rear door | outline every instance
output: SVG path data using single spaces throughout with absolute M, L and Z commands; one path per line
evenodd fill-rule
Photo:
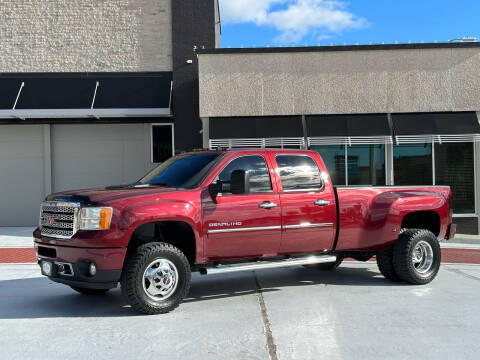
M 235 170 L 244 170 L 248 172 L 250 193 L 238 195 L 231 194 L 228 190 L 217 196 L 215 202 L 208 196 L 202 199 L 204 226 L 207 232 L 205 243 L 205 255 L 208 260 L 212 260 L 243 257 L 254 257 L 271 256 L 278 253 L 281 237 L 281 213 L 278 194 L 272 185 L 270 171 L 265 158 L 261 155 L 254 154 L 239 156 L 231 160 L 219 173 L 213 181 L 220 180 L 226 182 L 230 180 L 231 173 Z
M 326 186 L 326 181 L 330 181 L 328 176 L 322 176 L 319 167 L 311 156 L 304 154 L 276 154 L 273 159 L 276 164 L 276 169 L 280 182 L 279 186 L 283 228 L 282 240 L 280 253 L 303 253 L 318 252 L 331 249 L 333 245 L 336 220 L 336 208 L 335 197 L 332 186 Z

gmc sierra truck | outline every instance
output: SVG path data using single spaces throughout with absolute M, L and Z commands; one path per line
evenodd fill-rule
M 334 187 L 320 154 L 312 151 L 256 149 L 185 153 L 171 158 L 152 170 L 136 183 L 50 194 L 41 205 L 40 225 L 33 233 L 37 257 L 42 273 L 54 281 L 68 285 L 81 294 L 102 294 L 120 284 L 123 293 L 134 310 L 148 314 L 166 313 L 176 308 L 188 293 L 192 270 L 208 275 L 301 265 L 320 270 L 335 269 L 346 257 L 365 262 L 375 256 L 380 271 L 388 280 L 419 284 L 429 283 L 438 274 L 441 258 L 439 241 L 454 238 L 455 226 L 452 222 L 450 187 L 430 186 Z

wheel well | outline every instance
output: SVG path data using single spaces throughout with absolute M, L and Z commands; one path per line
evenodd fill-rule
M 403 219 L 402 223 L 401 228 L 414 228 L 425 229 L 430 231 L 437 236 L 439 235 L 440 231 L 440 216 L 434 211 L 419 211 L 417 212 L 408 213 Z
M 196 242 L 194 233 L 191 227 L 188 223 L 181 221 L 163 221 L 159 222 L 153 222 L 140 225 L 133 233 L 127 248 L 127 256 L 134 252 L 136 248 L 146 243 L 153 242 L 161 242 L 168 243 L 180 249 L 185 255 L 192 266 L 195 262 L 196 254 Z

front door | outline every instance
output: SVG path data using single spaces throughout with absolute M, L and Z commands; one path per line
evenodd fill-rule
M 282 219 L 284 232 L 282 236 L 281 253 L 304 253 L 319 252 L 332 249 L 334 239 L 336 220 L 336 208 L 335 197 L 332 186 L 325 187 L 325 181 L 322 177 L 315 161 L 309 155 L 277 154 L 274 159 L 277 165 L 277 172 L 281 182 L 280 201 L 282 208 Z
M 229 182 L 233 170 L 244 170 L 248 173 L 249 183 L 249 193 L 237 195 L 232 194 L 227 190 L 217 196 L 215 203 L 207 193 L 202 199 L 204 229 L 206 229 L 207 235 L 204 248 L 207 261 L 211 261 L 230 258 L 271 256 L 277 254 L 280 245 L 281 235 L 281 210 L 279 196 L 273 189 L 271 178 L 265 158 L 260 155 L 246 155 L 235 158 L 224 167 L 214 181 L 220 180 L 224 182 Z

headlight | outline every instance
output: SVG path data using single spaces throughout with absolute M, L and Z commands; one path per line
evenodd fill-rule
M 109 229 L 113 212 L 113 208 L 109 207 L 95 208 L 91 207 L 89 208 L 82 208 L 80 212 L 79 226 L 80 230 L 105 230 Z

